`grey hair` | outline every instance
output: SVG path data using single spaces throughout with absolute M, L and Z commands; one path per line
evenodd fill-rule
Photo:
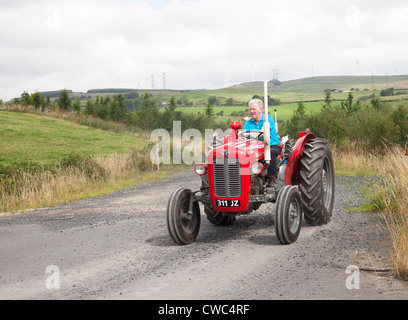
M 255 105 L 257 105 L 258 108 L 263 109 L 263 107 L 264 105 L 262 100 L 258 99 L 253 99 L 249 101 L 248 106 Z

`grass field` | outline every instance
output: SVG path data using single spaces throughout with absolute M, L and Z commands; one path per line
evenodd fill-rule
M 135 147 L 141 147 L 145 142 L 141 139 L 135 136 L 114 133 L 75 124 L 65 120 L 26 113 L 13 112 L 1 110 L 0 113 L 0 154 L 0 163 L 6 164 L 15 161 L 19 161 L 30 160 L 42 163 L 49 163 L 54 162 L 60 157 L 66 156 L 74 151 L 90 155 L 107 155 L 113 153 L 123 153 L 128 152 Z
M 150 142 L 134 135 L 116 133 L 79 125 L 67 120 L 42 115 L 0 110 L 0 117 L 0 179 L 0 212 L 11 214 L 19 210 L 44 207 L 85 198 L 102 195 L 146 181 L 154 181 L 159 180 L 166 176 L 170 171 L 153 171 L 153 166 L 150 160 Z
M 268 93 L 270 97 L 281 100 L 281 103 L 291 103 L 301 101 L 323 101 L 325 97 L 324 89 L 337 89 L 345 91 L 352 89 L 359 89 L 352 93 L 355 99 L 363 98 L 372 94 L 379 95 L 381 90 L 392 87 L 396 89 L 408 89 L 408 75 L 402 75 L 400 76 L 344 76 L 322 77 L 314 77 L 287 81 L 283 81 L 281 86 L 268 85 Z M 220 104 L 225 104 L 226 100 L 230 98 L 234 99 L 234 104 L 240 104 L 244 105 L 255 95 L 264 96 L 263 81 L 257 81 L 231 86 L 231 87 L 212 90 L 202 90 L 186 91 L 175 98 L 188 97 L 189 101 L 199 106 L 206 106 L 209 97 L 216 96 Z M 332 98 L 336 100 L 346 100 L 348 96 L 348 91 L 341 93 L 332 93 Z M 403 100 L 408 98 L 395 96 L 391 98 Z
M 293 116 L 293 112 L 298 108 L 298 103 L 290 103 L 286 104 L 282 104 L 278 106 L 269 106 L 269 113 L 274 116 L 274 111 L 276 108 L 279 121 L 285 121 L 289 120 Z M 245 105 L 241 106 L 214 106 L 214 114 L 220 113 L 222 110 L 223 116 L 227 116 L 231 118 L 231 113 L 241 111 L 245 111 L 249 117 L 248 107 Z M 322 100 L 317 102 L 303 102 L 306 109 L 306 113 L 314 113 L 320 111 L 323 105 Z M 206 107 L 196 106 L 194 107 L 185 107 L 179 109 L 182 111 L 188 113 L 205 113 Z M 333 105 L 339 103 L 341 102 L 333 102 Z M 239 118 L 238 115 L 234 117 Z

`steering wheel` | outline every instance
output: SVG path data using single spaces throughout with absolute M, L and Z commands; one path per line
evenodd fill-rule
M 248 132 L 243 132 L 241 133 L 241 137 L 243 137 L 245 139 L 257 139 L 263 135 L 263 132 L 262 131 L 258 131 L 256 137 L 250 135 L 256 133 L 256 131 L 250 131 Z

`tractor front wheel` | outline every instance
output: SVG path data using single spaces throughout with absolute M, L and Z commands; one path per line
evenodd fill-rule
M 296 241 L 299 235 L 301 229 L 302 219 L 302 203 L 300 193 L 297 187 L 289 185 L 282 188 L 279 192 L 276 203 L 275 220 L 275 231 L 278 238 L 281 244 L 290 244 Z
M 167 227 L 170 235 L 177 244 L 184 245 L 194 242 L 199 232 L 201 220 L 200 210 L 198 202 L 193 202 L 192 211 L 193 212 L 189 213 L 190 199 L 193 195 L 189 189 L 180 188 L 174 191 L 170 196 L 167 207 Z

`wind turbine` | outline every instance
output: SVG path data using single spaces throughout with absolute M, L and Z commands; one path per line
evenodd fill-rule
M 255 80 L 255 76 L 254 72 L 255 66 L 259 65 L 257 64 L 252 63 L 251 66 L 251 70 L 252 82 L 256 81 Z
M 162 89 L 165 89 L 166 85 L 165 77 L 165 73 L 164 72 L 160 72 L 160 69 L 158 64 L 156 64 L 156 74 L 158 78 L 157 79 L 158 83 L 160 83 L 160 77 L 162 80 Z M 158 84 L 158 88 L 159 90 L 159 86 Z
M 224 82 L 225 80 L 225 86 L 227 89 L 228 85 L 228 80 L 229 74 L 227 71 L 226 76 Z

